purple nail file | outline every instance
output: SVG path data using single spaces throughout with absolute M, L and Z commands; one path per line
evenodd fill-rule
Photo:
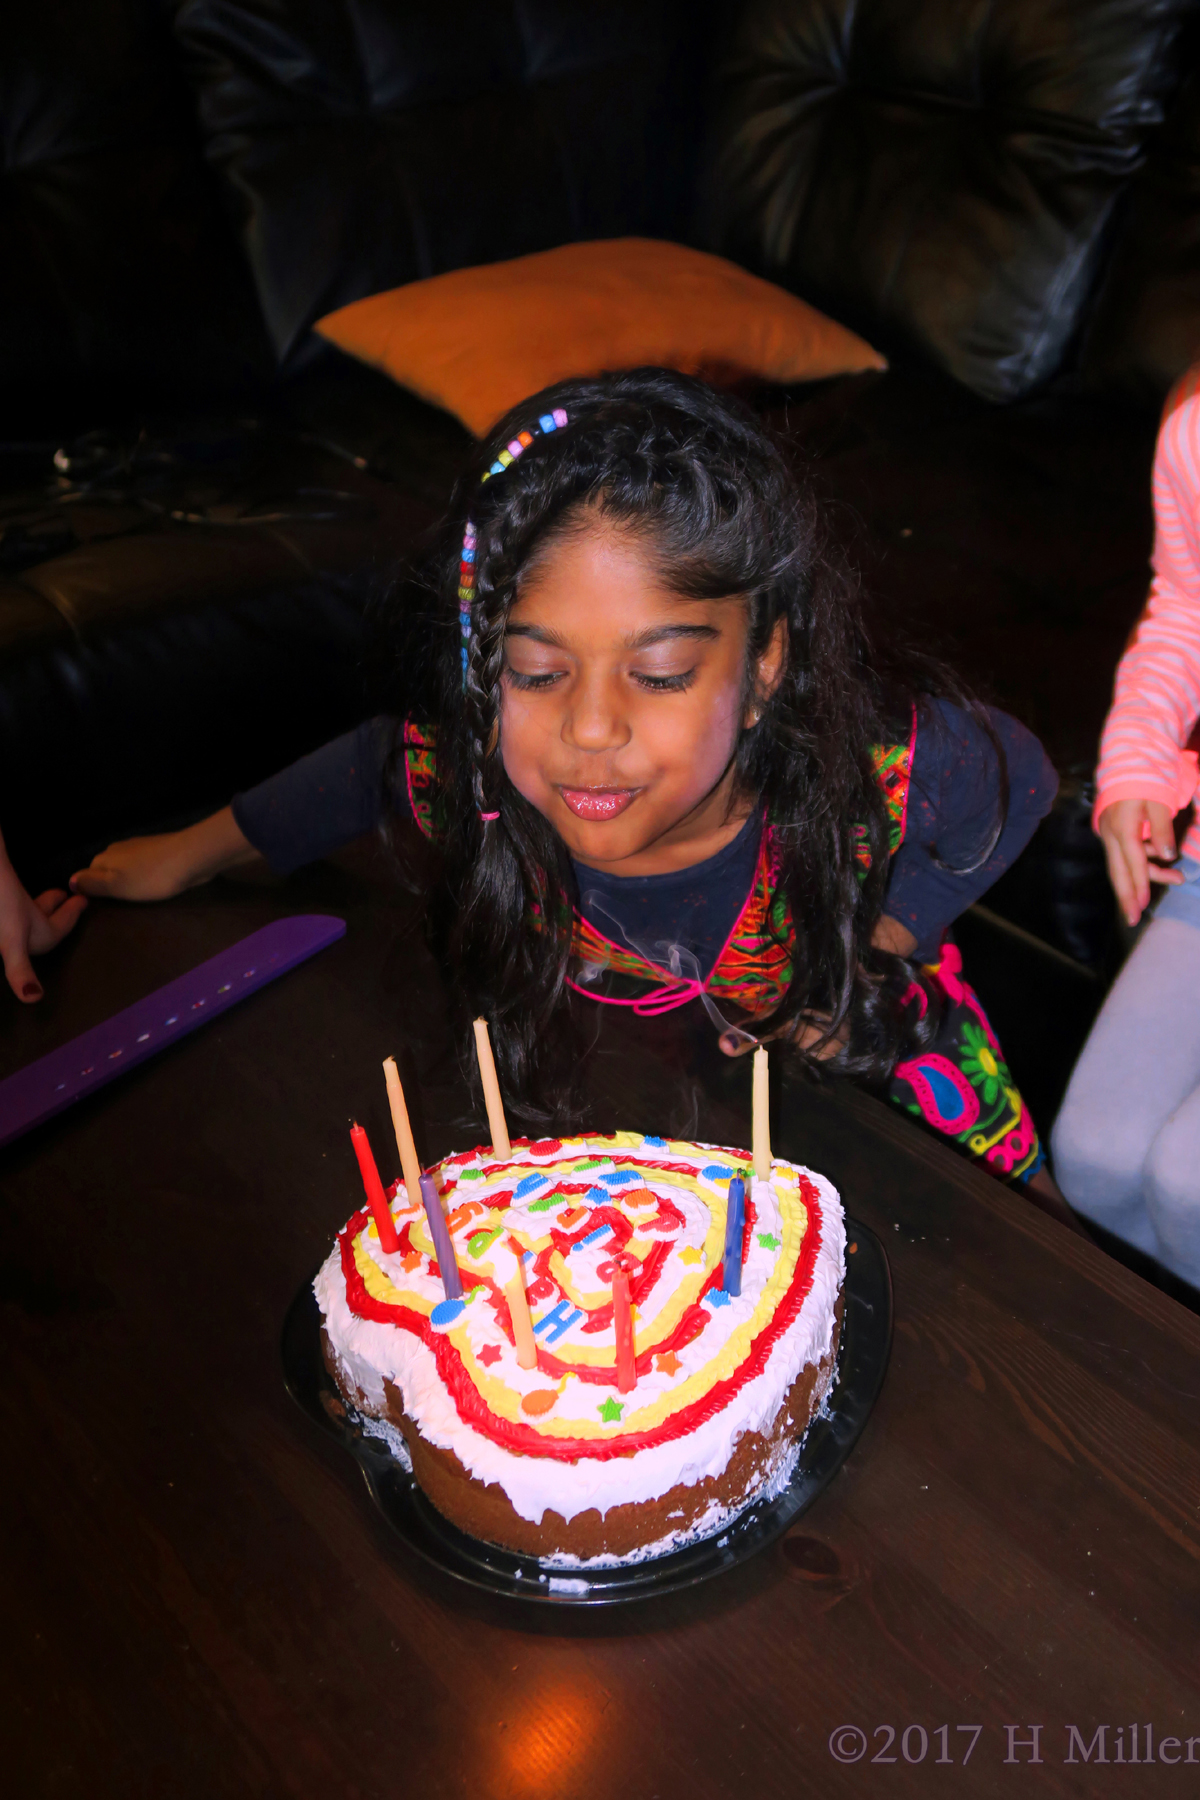
M 0 1147 L 6 1144 L 205 1023 L 345 935 L 345 922 L 330 915 L 293 915 L 266 926 L 0 1083 Z

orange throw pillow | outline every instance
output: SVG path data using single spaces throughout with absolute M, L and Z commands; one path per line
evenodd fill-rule
M 325 339 L 457 417 L 480 437 L 516 402 L 560 379 L 646 365 L 666 366 L 723 384 L 748 377 L 783 384 L 888 366 L 885 359 L 860 338 L 791 294 L 719 257 L 667 241 L 627 238 L 576 243 L 509 261 L 452 271 L 357 301 L 321 318 L 315 328 Z

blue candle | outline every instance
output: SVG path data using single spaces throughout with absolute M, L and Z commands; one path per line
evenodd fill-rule
M 741 1286 L 744 1225 L 744 1181 L 736 1177 L 729 1182 L 723 1272 L 723 1291 L 734 1298 L 740 1296 Z
M 461 1298 L 463 1292 L 460 1274 L 439 1197 L 431 1177 L 423 1173 L 420 1178 L 420 1191 L 446 1297 L 451 1300 Z

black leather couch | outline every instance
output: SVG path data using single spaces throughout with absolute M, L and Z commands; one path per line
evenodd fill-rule
M 828 497 L 881 611 L 945 653 L 1043 736 L 1064 777 L 1063 800 L 1032 849 L 964 930 L 975 974 L 1045 1124 L 1115 953 L 1111 908 L 1086 820 L 1086 787 L 1116 659 L 1145 595 L 1155 410 L 1170 378 L 1200 351 L 1200 137 L 1195 0 L 540 0 L 446 0 L 47 0 L 11 11 L 0 62 L 0 396 L 0 768 L 0 819 L 16 864 L 35 886 L 60 875 L 108 838 L 193 816 L 400 693 L 412 678 L 374 646 L 371 602 L 436 511 L 464 439 L 458 424 L 317 343 L 310 325 L 333 306 L 401 282 L 578 238 L 641 232 L 718 248 L 823 306 L 889 353 L 890 372 L 761 396 Z

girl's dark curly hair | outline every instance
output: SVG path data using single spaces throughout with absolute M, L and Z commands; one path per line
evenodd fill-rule
M 585 504 L 605 522 L 638 534 L 664 583 L 687 598 L 745 598 L 749 608 L 745 699 L 752 698 L 754 668 L 781 617 L 787 625 L 784 677 L 736 745 L 736 787 L 770 813 L 795 930 L 792 982 L 774 1013 L 754 1021 L 755 1035 L 793 1038 L 802 1026 L 820 1020 L 818 1040 L 794 1052 L 808 1061 L 880 1081 L 933 1034 L 933 1010 L 900 1003 L 914 976 L 909 964 L 872 947 L 889 871 L 889 822 L 870 747 L 910 733 L 914 709 L 929 692 L 949 695 L 975 712 L 1004 760 L 986 713 L 938 665 L 892 654 L 886 664 L 872 654 L 854 581 L 824 542 L 816 506 L 761 423 L 741 403 L 693 379 L 658 368 L 561 383 L 532 397 L 500 421 L 461 475 L 431 572 L 446 633 L 441 660 L 437 761 L 445 806 L 443 941 L 470 1009 L 489 1018 L 507 1097 L 516 1111 L 540 1120 L 570 1112 L 578 1058 L 567 988 L 572 910 L 578 896 L 572 860 L 554 828 L 508 781 L 498 746 L 506 622 L 532 552 L 577 522 Z M 475 585 L 463 677 L 458 626 L 458 566 L 467 518 L 476 526 Z M 556 408 L 567 411 L 568 425 L 533 442 L 501 475 L 482 480 L 503 446 L 532 421 Z M 973 868 L 989 856 L 1003 823 L 1004 794 L 998 819 Z M 871 855 L 865 879 L 855 856 L 861 843 Z

